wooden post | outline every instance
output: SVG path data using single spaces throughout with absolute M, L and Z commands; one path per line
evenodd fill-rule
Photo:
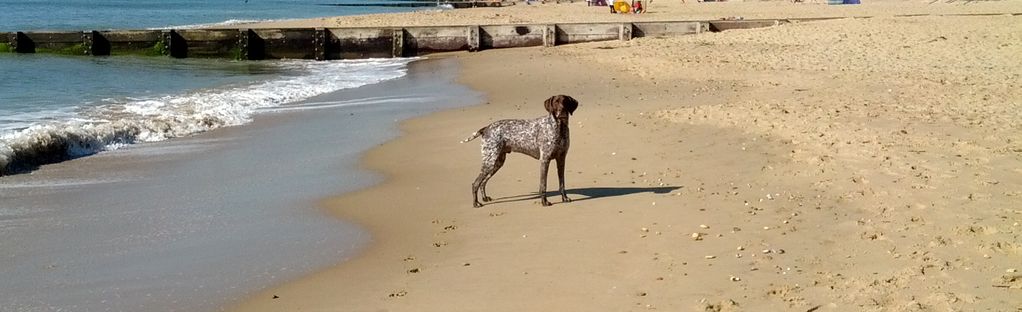
M 12 52 L 17 52 L 18 45 L 17 40 L 17 33 L 13 32 L 8 34 L 8 35 L 7 41 L 10 46 Z
M 93 31 L 82 31 L 82 42 L 85 49 L 84 55 L 93 55 L 94 40 L 96 36 L 97 32 Z
M 316 28 L 315 31 L 313 43 L 314 43 L 314 58 L 321 61 L 323 60 L 327 60 L 327 51 L 329 42 L 328 37 L 328 31 L 324 28 Z
M 239 39 L 243 45 L 241 45 L 242 49 L 242 54 L 245 60 L 262 60 L 266 58 L 265 40 L 255 31 L 251 29 L 244 29 L 239 34 Z
M 187 43 L 181 35 L 175 30 L 171 29 L 169 30 L 163 30 L 163 36 L 164 50 L 167 55 L 176 58 L 187 58 Z
M 624 23 L 620 25 L 619 35 L 619 39 L 622 41 L 628 41 L 632 39 L 633 24 L 629 23 Z
M 238 44 L 240 51 L 239 60 L 261 60 L 265 58 L 265 44 L 263 40 L 254 30 L 248 29 L 239 29 Z
M 468 42 L 468 50 L 471 52 L 475 52 L 480 50 L 480 28 L 477 24 L 476 26 L 468 26 L 468 31 L 467 29 L 468 34 L 467 38 Z
M 170 51 L 172 38 L 171 34 L 174 30 L 163 30 L 161 36 L 161 41 L 163 45 L 163 50 L 164 54 L 169 56 L 170 55 Z
M 94 31 L 89 31 L 83 32 L 83 43 L 86 49 L 85 54 L 95 56 L 106 56 L 111 54 L 111 46 L 108 40 L 98 31 L 92 30 Z
M 239 60 L 252 60 L 251 49 L 250 50 L 252 31 L 249 29 L 239 29 L 238 43 L 238 47 L 240 51 L 239 56 Z
M 546 25 L 543 34 L 543 41 L 544 47 L 552 47 L 556 45 L 556 24 L 552 24 L 550 25 Z
M 11 35 L 10 42 L 12 49 L 17 53 L 35 53 L 35 48 L 34 43 L 25 33 L 21 32 L 16 32 Z
M 393 42 L 392 49 L 392 57 L 404 57 L 404 28 L 398 28 L 393 30 L 393 34 L 392 41 Z

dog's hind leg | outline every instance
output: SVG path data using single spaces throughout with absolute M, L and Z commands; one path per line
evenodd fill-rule
M 486 187 L 489 180 L 498 172 L 505 162 L 507 153 L 498 153 L 500 154 L 495 161 L 492 169 L 486 176 L 483 180 L 480 186 L 480 191 L 482 194 L 482 202 L 488 202 L 492 200 L 486 193 Z
M 566 155 L 563 154 L 555 159 L 556 161 L 557 170 L 559 182 L 559 191 L 561 195 L 562 202 L 571 202 L 571 199 L 567 197 L 565 189 L 565 161 Z
M 478 199 L 478 191 L 481 185 L 486 178 L 488 174 L 487 167 L 484 163 L 482 171 L 472 184 L 473 206 L 477 208 L 482 207 L 482 205 Z
M 480 189 L 483 189 L 484 200 L 486 200 L 485 189 L 485 185 L 489 178 L 503 165 L 504 153 L 498 148 L 489 144 L 484 144 L 482 150 L 482 161 L 481 172 L 472 184 L 473 202 L 474 207 L 478 208 L 483 206 L 478 199 L 478 193 Z

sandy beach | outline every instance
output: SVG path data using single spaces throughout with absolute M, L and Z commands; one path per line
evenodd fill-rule
M 534 2 L 531 6 L 520 2 L 516 5 L 506 7 L 447 10 L 428 10 L 404 13 L 363 15 L 274 21 L 243 25 L 253 28 L 308 27 L 376 27 L 399 26 L 457 25 L 521 24 L 556 23 L 668 21 L 691 20 L 712 20 L 731 17 L 749 19 L 771 18 L 776 19 L 799 17 L 886 17 L 898 15 L 937 15 L 1022 13 L 1019 1 L 914 1 L 892 0 L 869 1 L 861 5 L 826 5 L 824 1 L 807 0 L 806 3 L 794 4 L 789 1 L 710 2 L 654 0 L 643 2 L 647 9 L 647 14 L 609 14 L 609 8 L 604 6 L 587 6 L 583 0 L 560 4 Z M 224 26 L 235 29 L 239 25 Z
M 648 15 L 610 15 L 582 3 L 428 12 L 291 21 L 303 25 L 411 25 L 459 20 L 467 24 L 555 21 L 722 18 L 728 17 L 872 16 L 677 37 L 435 55 L 461 63 L 460 82 L 486 94 L 484 104 L 436 113 L 402 123 L 402 136 L 367 152 L 362 166 L 387 177 L 382 184 L 321 202 L 334 215 L 369 229 L 373 241 L 358 257 L 294 282 L 260 292 L 231 309 L 239 311 L 941 311 L 955 310 L 1016 311 L 1022 304 L 1022 61 L 1022 17 L 1009 15 L 893 17 L 900 14 L 1007 13 L 1022 9 L 1022 1 L 933 3 L 894 1 L 843 7 L 782 2 L 662 4 L 654 2 Z M 513 153 L 487 189 L 496 200 L 478 209 L 471 206 L 470 184 L 479 171 L 479 142 L 457 143 L 478 128 L 498 119 L 542 117 L 542 101 L 554 94 L 572 95 L 581 105 L 571 120 L 572 147 L 567 157 L 567 189 L 573 201 L 542 208 L 536 195 L 538 161 Z

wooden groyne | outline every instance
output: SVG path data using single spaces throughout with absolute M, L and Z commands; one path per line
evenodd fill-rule
M 0 51 L 20 53 L 49 53 L 99 56 L 133 54 L 138 55 L 164 55 L 177 58 L 227 58 L 243 60 L 280 59 L 314 59 L 318 60 L 416 56 L 444 52 L 555 45 L 614 40 L 628 40 L 638 37 L 677 36 L 711 31 L 772 26 L 790 22 L 790 20 L 746 20 L 742 21 L 667 21 L 661 22 L 528 24 L 453 26 L 328 28 L 125 30 L 66 32 L 16 32 L 0 33 Z
M 462 26 L 368 27 L 328 28 L 230 29 L 109 30 L 105 31 L 41 32 L 0 32 L 0 52 L 31 53 L 50 53 L 100 56 L 129 54 L 144 55 L 163 55 L 178 58 L 226 58 L 242 60 L 283 59 L 314 59 L 319 60 L 417 56 L 440 52 L 467 51 L 518 47 L 549 46 L 611 40 L 628 40 L 639 37 L 664 37 L 773 26 L 789 23 L 836 19 L 844 17 L 820 17 L 815 18 L 739 20 L 669 21 L 535 24 L 476 25 Z
M 504 0 L 484 0 L 480 1 L 474 0 L 444 0 L 440 1 L 432 0 L 376 0 L 378 1 L 351 3 L 332 3 L 318 4 L 324 6 L 357 7 L 438 7 L 438 5 L 446 5 L 451 8 L 458 9 L 482 7 L 502 7 L 515 5 L 517 2 Z

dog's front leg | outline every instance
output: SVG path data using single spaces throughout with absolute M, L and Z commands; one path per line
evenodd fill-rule
M 559 191 L 562 198 L 562 202 L 571 202 L 571 199 L 567 197 L 565 189 L 565 155 L 562 155 L 556 159 L 557 170 L 559 182 Z
M 541 157 L 540 172 L 540 179 L 539 192 L 541 200 L 541 204 L 544 206 L 550 206 L 551 204 L 546 197 L 546 185 L 550 159 L 547 157 Z

